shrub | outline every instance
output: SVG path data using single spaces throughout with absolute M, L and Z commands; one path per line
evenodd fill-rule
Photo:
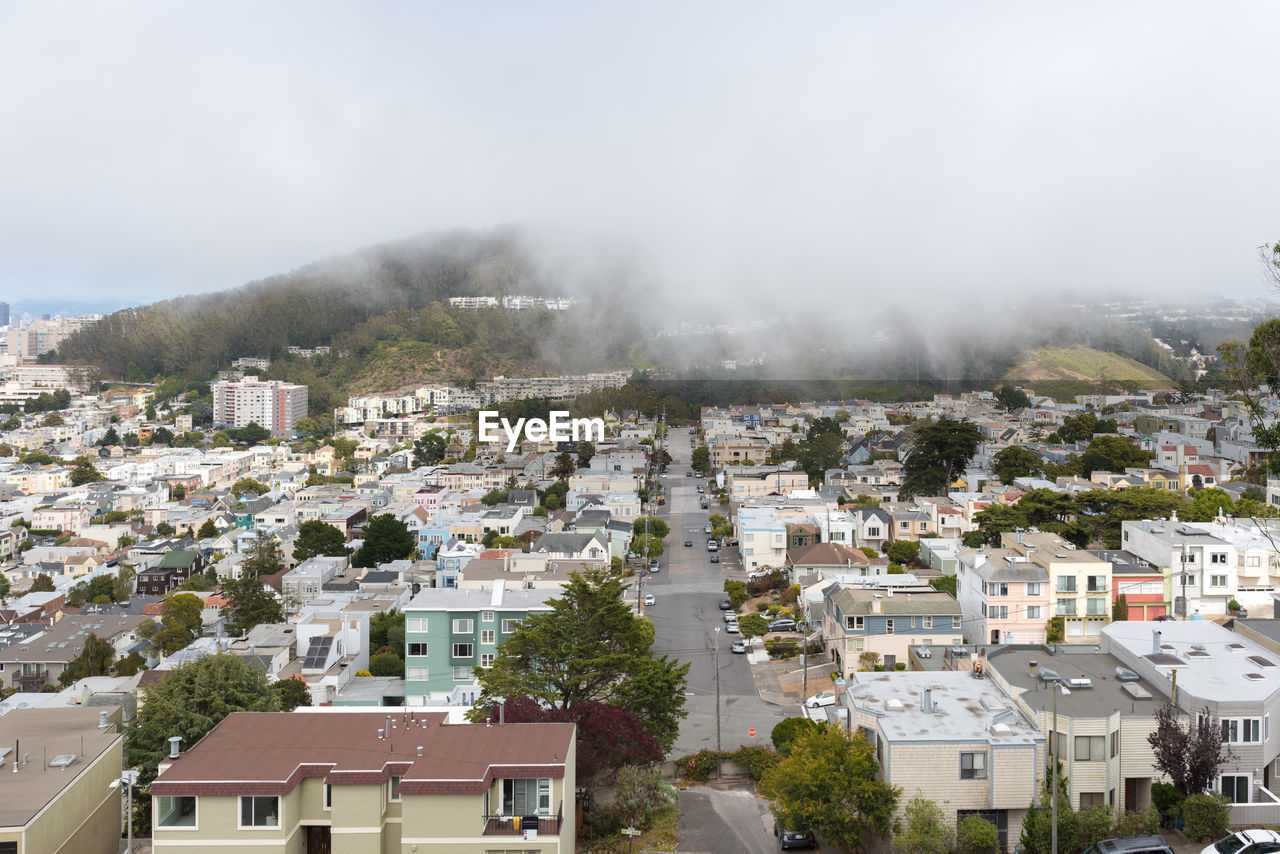
M 756 610 L 759 612 L 765 612 L 769 607 L 768 603 L 762 602 L 757 602 L 755 605 Z
M 726 579 L 723 586 L 724 591 L 727 595 L 734 610 L 739 609 L 745 601 L 749 598 L 746 587 L 744 582 L 732 579 Z
M 906 671 L 906 662 L 896 662 L 894 669 L 897 671 Z
M 1141 811 L 1133 811 L 1126 813 L 1117 820 L 1112 831 L 1113 836 L 1118 837 L 1157 834 L 1159 830 L 1159 815 L 1154 805 L 1150 804 Z
M 1116 835 L 1113 831 L 1114 817 L 1112 809 L 1104 805 L 1098 805 L 1076 811 L 1072 839 L 1074 840 L 1072 850 L 1081 851 L 1104 839 L 1110 838 Z M 1062 827 L 1060 822 L 1059 831 L 1061 837 Z M 1060 803 L 1059 810 L 1061 815 L 1062 807 Z
M 945 815 L 936 802 L 925 798 L 918 793 L 904 807 L 902 826 L 893 839 L 893 849 L 901 854 L 948 854 L 952 849 L 953 834 Z
M 1227 835 L 1230 813 L 1228 799 L 1223 795 L 1214 793 L 1187 796 L 1183 802 L 1184 832 L 1195 841 L 1204 841 L 1217 839 Z
M 999 832 L 997 827 L 991 822 L 976 815 L 967 815 L 957 823 L 956 841 L 957 853 L 962 854 L 994 854 L 999 844 Z
M 659 776 L 654 769 L 628 765 L 619 769 L 615 776 L 616 797 L 613 810 L 619 820 L 629 826 L 648 829 L 654 815 L 660 811 L 666 804 L 661 788 Z
M 711 750 L 702 750 L 677 760 L 676 767 L 685 782 L 706 782 L 710 777 L 713 771 L 717 766 L 717 754 Z
M 771 658 L 788 658 L 796 656 L 799 652 L 799 645 L 797 641 L 788 639 L 777 638 L 766 640 L 765 645 L 766 650 Z
M 1239 602 L 1234 597 L 1227 602 L 1227 607 L 1229 611 L 1238 611 L 1241 607 Z
M 603 808 L 590 811 L 583 817 L 587 836 L 599 838 L 612 837 L 618 833 L 623 825 L 616 812 L 610 808 Z
M 745 745 L 728 755 L 728 758 L 744 767 L 753 781 L 758 782 L 768 770 L 780 762 L 782 758 L 778 752 L 771 748 L 761 745 Z
M 789 755 L 793 744 L 804 734 L 820 729 L 820 725 L 805 717 L 790 717 L 781 721 L 773 727 L 770 736 L 778 754 L 782 756 Z

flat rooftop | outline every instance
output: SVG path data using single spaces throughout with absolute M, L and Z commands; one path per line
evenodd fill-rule
M 976 679 L 968 672 L 916 672 L 885 673 L 856 672 L 853 676 L 853 683 L 846 691 L 846 700 L 862 711 L 876 715 L 886 740 L 936 741 L 949 742 L 970 740 L 1002 745 L 1028 745 L 1044 740 L 1039 728 L 1024 717 L 1013 702 L 990 679 Z M 922 706 L 925 688 L 930 689 L 934 711 L 926 713 Z
M 1107 716 L 1117 709 L 1123 714 L 1149 715 L 1167 699 L 1162 692 L 1145 679 L 1124 683 L 1117 678 L 1116 668 L 1126 666 L 1112 655 L 1096 651 L 1094 646 L 1055 645 L 1053 653 L 1048 646 L 1011 646 L 990 648 L 987 665 L 1010 685 L 1011 693 L 1036 711 L 1052 711 L 1054 699 L 1051 682 L 1044 681 L 1039 674 L 1048 669 L 1065 680 L 1088 679 L 1091 687 L 1068 687 L 1070 694 L 1058 693 L 1058 713 L 1072 717 L 1090 717 Z M 1037 672 L 1033 676 L 1031 664 L 1037 662 Z
M 23 826 L 75 781 L 78 775 L 121 739 L 114 725 L 104 731 L 98 729 L 99 714 L 100 707 L 79 708 L 39 708 L 15 709 L 0 717 L 0 758 L 4 765 L 4 773 L 0 775 L 0 827 Z M 57 757 L 72 757 L 66 768 L 44 767 L 45 757 L 51 762 Z M 17 773 L 12 772 L 15 742 L 22 753 L 16 757 L 21 764 L 23 754 L 29 756 L 31 761 L 20 765 Z

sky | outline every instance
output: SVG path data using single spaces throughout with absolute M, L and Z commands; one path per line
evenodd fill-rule
M 818 305 L 829 296 L 855 310 L 862 299 L 928 306 L 1110 294 L 1266 296 L 1254 247 L 1278 238 L 1280 115 L 1273 107 L 1280 5 L 1269 3 L 772 2 L 522 3 L 465 2 L 14 2 L 0 5 L 0 299 L 137 303 L 233 286 L 380 242 L 439 229 L 519 226 L 542 240 L 551 259 L 598 252 L 638 259 L 674 294 L 694 301 Z

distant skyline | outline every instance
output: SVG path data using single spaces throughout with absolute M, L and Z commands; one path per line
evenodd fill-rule
M 703 306 L 837 297 L 855 311 L 861 298 L 937 306 L 1112 293 L 1268 299 L 1253 247 L 1280 238 L 1280 175 L 1274 166 L 1280 121 L 1269 107 L 1280 7 L 1267 3 L 1087 2 L 1051 7 L 1004 2 L 595 4 L 577 3 L 165 3 L 140 0 L 120 6 L 19 2 L 0 5 L 0 93 L 7 133 L 0 135 L 0 298 L 13 304 L 122 306 L 231 287 L 384 241 L 447 228 L 525 227 L 546 245 L 546 263 L 570 279 L 604 253 L 637 260 L 659 286 Z

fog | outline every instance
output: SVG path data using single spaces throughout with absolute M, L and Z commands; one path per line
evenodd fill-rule
M 231 287 L 372 244 L 439 229 L 518 227 L 537 243 L 542 270 L 570 291 L 632 282 L 674 316 L 783 314 L 861 317 L 887 307 L 927 317 L 969 308 L 973 320 L 1011 304 L 1115 294 L 1262 296 L 1254 246 L 1280 236 L 1273 44 L 1280 8 L 1270 3 L 805 3 L 220 3 L 8 3 L 0 6 L 0 299 L 117 297 L 124 304 Z

